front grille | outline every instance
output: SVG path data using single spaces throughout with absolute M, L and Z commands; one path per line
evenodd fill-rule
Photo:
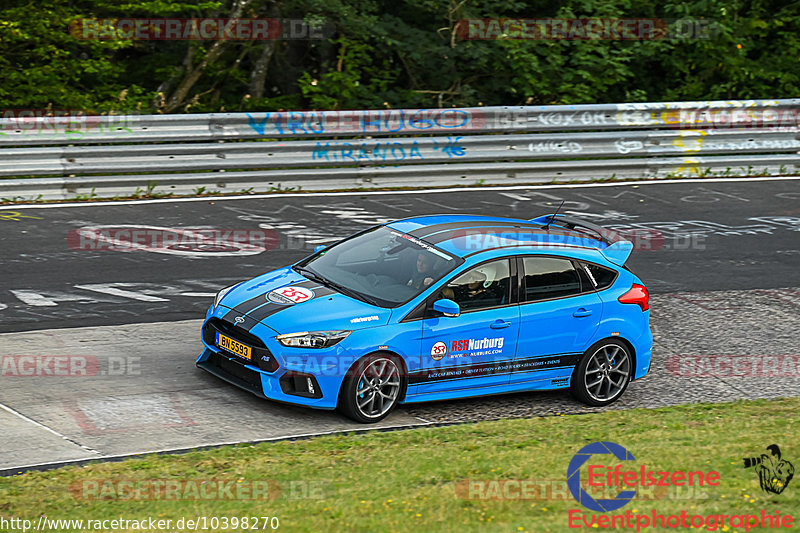
M 266 372 L 274 372 L 278 369 L 278 364 L 275 358 L 258 337 L 235 325 L 217 318 L 210 318 L 203 327 L 203 340 L 208 344 L 212 346 L 216 346 L 216 333 L 218 332 L 246 345 L 252 347 L 252 363 Z M 241 359 L 242 363 L 246 360 Z M 235 354 L 230 354 L 235 356 L 239 360 Z
M 259 394 L 263 394 L 261 381 L 259 373 L 252 369 L 248 368 L 237 360 L 232 360 L 225 356 L 217 353 L 212 352 L 209 357 L 204 363 L 214 373 L 225 379 L 245 388 L 253 391 Z
M 248 345 L 254 347 L 267 349 L 265 345 L 258 337 L 247 331 L 231 323 L 215 317 L 208 320 L 205 325 L 203 330 L 204 338 L 208 344 L 214 345 L 215 341 L 215 330 L 228 336 L 240 342 Z

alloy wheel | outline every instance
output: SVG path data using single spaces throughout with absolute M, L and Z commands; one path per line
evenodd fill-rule
M 396 363 L 388 358 L 382 357 L 370 361 L 359 377 L 356 388 L 356 407 L 363 416 L 369 418 L 379 418 L 391 409 L 398 399 L 401 387 L 400 372 Z

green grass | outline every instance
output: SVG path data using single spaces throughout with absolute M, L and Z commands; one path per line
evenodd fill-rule
M 38 520 L 41 513 L 53 518 L 105 519 L 154 517 L 168 519 L 203 517 L 278 516 L 281 531 L 567 531 L 567 511 L 574 508 L 590 513 L 570 498 L 491 500 L 463 499 L 456 490 L 457 484 L 469 480 L 564 480 L 571 456 L 589 442 L 605 440 L 623 445 L 636 457 L 633 468 L 643 464 L 652 470 L 717 471 L 721 476 L 721 485 L 681 494 L 670 492 L 655 499 L 639 499 L 617 511 L 706 514 L 719 513 L 731 514 L 767 512 L 800 515 L 800 479 L 794 479 L 780 496 L 762 493 L 755 472 L 743 468 L 742 458 L 761 455 L 768 444 L 780 444 L 784 458 L 800 467 L 800 444 L 796 424 L 800 398 L 607 412 L 593 414 L 498 421 L 392 432 L 343 435 L 230 447 L 171 456 L 148 456 L 117 463 L 103 463 L 0 478 L 0 515 Z M 247 487 L 258 481 L 283 488 L 269 500 L 231 499 L 219 500 L 87 499 L 69 488 L 91 488 L 91 480 L 129 480 L 147 483 L 151 480 L 227 481 Z M 594 463 L 614 464 L 602 456 Z

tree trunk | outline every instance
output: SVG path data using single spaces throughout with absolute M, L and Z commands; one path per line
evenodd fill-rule
M 268 41 L 263 46 L 261 53 L 255 63 L 251 72 L 248 92 L 253 99 L 258 99 L 263 98 L 265 91 L 265 86 L 268 68 L 269 63 L 273 55 L 276 45 L 275 41 Z
M 262 46 L 259 56 L 254 63 L 250 75 L 250 79 L 248 87 L 248 94 L 254 99 L 264 98 L 265 88 L 268 68 L 270 61 L 274 54 L 280 35 L 274 39 L 265 41 Z M 267 12 L 267 17 L 272 18 L 279 18 L 280 12 L 277 2 L 272 2 Z
M 158 87 L 156 91 L 157 95 L 151 104 L 153 109 L 158 112 L 164 112 L 166 105 L 166 95 L 168 95 L 174 85 L 186 71 L 190 69 L 193 62 L 195 53 L 197 49 L 191 42 L 187 47 L 186 54 L 182 64 L 170 78 L 162 82 Z
M 169 97 L 165 106 L 165 112 L 172 112 L 184 104 L 187 96 L 189 92 L 197 81 L 201 78 L 207 66 L 219 59 L 226 50 L 229 45 L 229 41 L 225 40 L 217 40 L 213 44 L 200 64 L 195 67 L 188 70 L 171 96 Z M 232 8 L 228 18 L 240 18 L 245 7 L 246 7 L 254 0 L 234 0 Z

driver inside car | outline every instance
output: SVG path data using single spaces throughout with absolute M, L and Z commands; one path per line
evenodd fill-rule
M 434 281 L 433 274 L 433 265 L 434 259 L 430 254 L 418 253 L 414 271 L 407 285 L 416 289 L 421 289 L 430 285 Z

